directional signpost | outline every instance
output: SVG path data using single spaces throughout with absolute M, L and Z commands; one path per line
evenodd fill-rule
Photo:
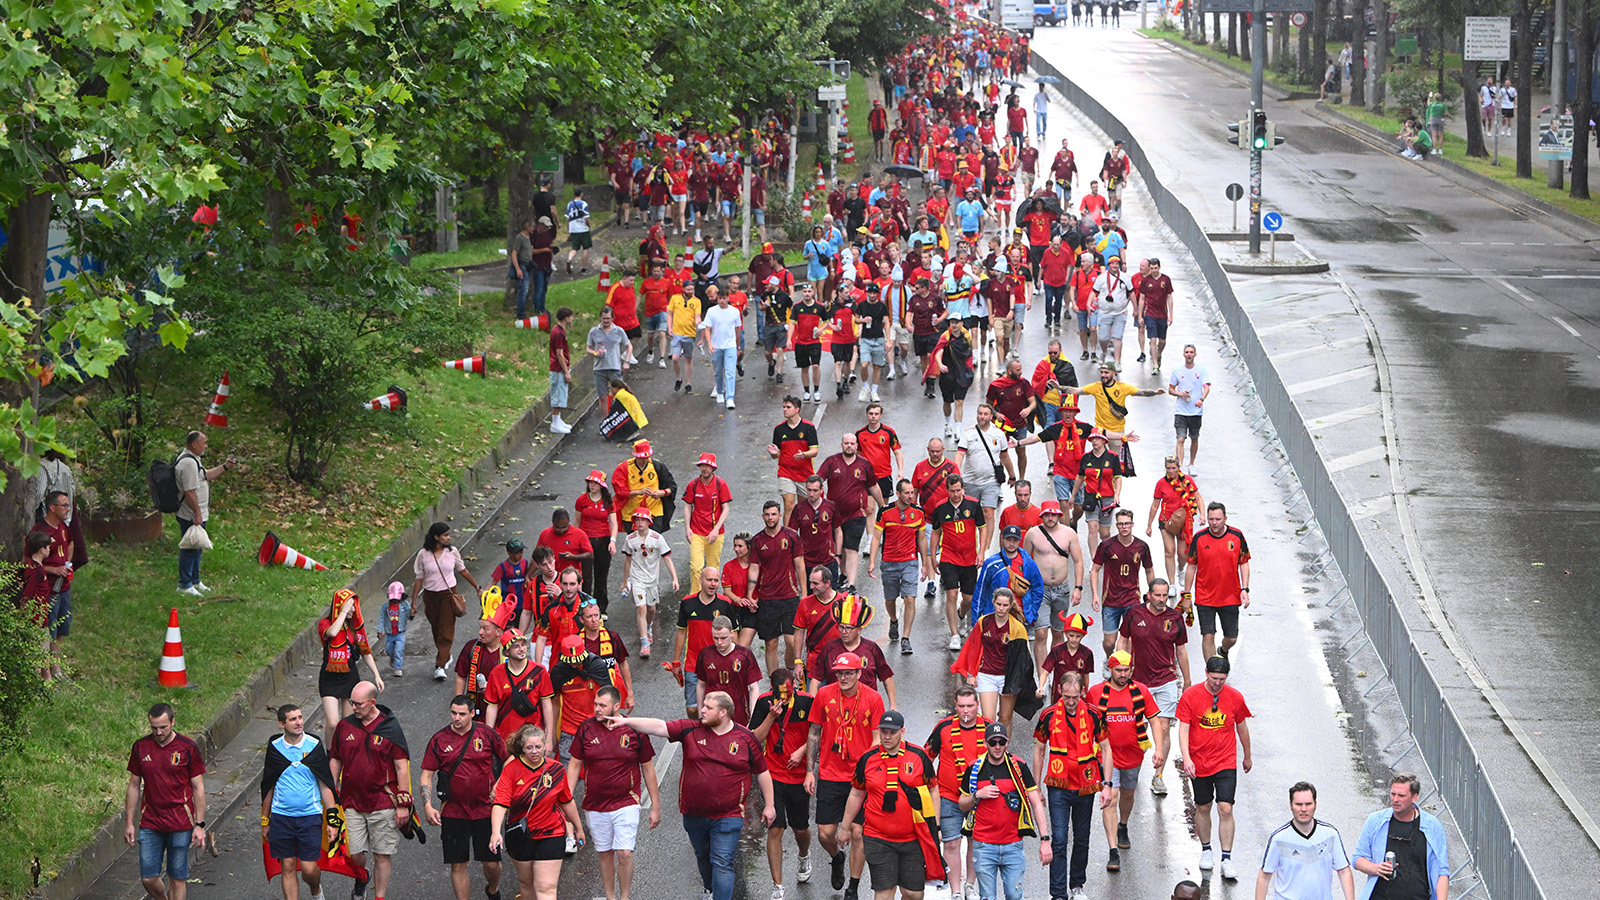
M 1262 217 L 1262 227 L 1269 232 L 1270 256 L 1270 261 L 1275 263 L 1275 249 L 1276 235 L 1283 225 L 1283 218 L 1281 214 L 1276 212 L 1267 212 Z
M 1463 61 L 1482 61 L 1505 62 L 1510 61 L 1511 28 L 1510 17 L 1477 17 L 1469 16 L 1464 19 Z M 1491 164 L 1499 166 L 1498 150 L 1500 127 L 1494 127 L 1494 158 Z
M 1230 183 L 1225 190 L 1225 195 L 1228 200 L 1232 201 L 1233 205 L 1233 210 L 1232 231 L 1238 232 L 1237 218 L 1238 201 L 1243 198 L 1244 194 L 1243 186 L 1238 183 Z

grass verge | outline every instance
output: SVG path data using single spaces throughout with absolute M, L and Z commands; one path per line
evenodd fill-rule
M 351 412 L 374 422 L 337 455 L 323 485 L 312 489 L 283 479 L 278 439 L 268 430 L 271 414 L 237 386 L 227 406 L 229 428 L 212 431 L 210 459 L 235 453 L 243 465 L 217 483 L 213 496 L 215 548 L 204 557 L 204 579 L 215 591 L 203 599 L 176 594 L 175 527 L 153 544 L 91 544 L 91 563 L 74 582 L 75 620 L 66 647 L 72 675 L 37 712 L 21 750 L 0 763 L 6 790 L 0 812 L 11 838 L 0 843 L 0 897 L 23 897 L 31 890 L 27 870 L 35 853 L 50 878 L 63 856 L 87 842 L 103 819 L 122 807 L 127 749 L 146 729 L 144 711 L 158 699 L 175 703 L 180 731 L 198 729 L 213 718 L 240 687 L 324 608 L 332 591 L 370 563 L 391 541 L 393 532 L 419 515 L 500 437 L 506 427 L 547 390 L 547 341 L 541 332 L 512 329 L 498 290 L 459 298 L 482 315 L 483 329 L 473 349 L 488 356 L 488 378 L 471 377 L 440 368 L 406 384 L 410 407 L 403 420 L 370 409 Z M 160 350 L 149 371 L 161 373 L 152 393 L 170 428 L 160 429 L 151 455 L 174 453 L 184 431 L 203 419 L 217 375 L 184 365 L 183 357 Z M 179 608 L 189 677 L 199 687 L 175 692 L 159 688 L 154 680 L 169 608 Z M 258 567 L 254 553 L 268 528 L 297 550 L 330 567 L 328 572 Z M 549 306 L 569 305 L 580 313 L 573 332 L 581 336 L 592 323 L 602 298 L 592 278 L 551 287 Z M 69 441 L 91 425 L 64 403 L 62 428 Z
M 1136 30 L 1141 34 L 1155 39 L 1172 41 L 1189 50 L 1237 70 L 1247 75 L 1251 72 L 1251 62 L 1216 49 L 1208 44 L 1198 43 L 1187 39 L 1180 29 L 1145 28 Z M 1264 80 L 1288 91 L 1317 91 L 1320 86 L 1296 82 L 1291 77 L 1275 72 L 1269 66 L 1264 73 Z
M 412 267 L 421 270 L 441 268 L 451 268 L 505 260 L 506 241 L 496 238 L 477 238 L 459 241 L 459 250 L 442 253 L 425 253 L 416 255 L 411 262 Z

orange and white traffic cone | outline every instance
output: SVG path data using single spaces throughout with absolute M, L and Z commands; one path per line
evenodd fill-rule
M 597 288 L 601 291 L 608 291 L 611 287 L 611 267 L 609 261 L 609 255 L 604 255 L 603 258 Z
M 852 138 L 846 137 L 844 141 L 843 162 L 848 164 L 856 162 L 855 152 Z
M 536 329 L 548 333 L 550 329 L 551 318 L 549 313 L 542 313 L 535 317 L 529 317 L 522 319 L 514 320 L 513 324 L 516 329 Z
M 819 192 L 824 192 L 827 185 L 821 162 L 816 163 L 816 171 L 814 179 L 814 188 Z
M 801 210 L 803 218 L 808 222 L 812 220 L 812 209 L 811 194 L 807 191 L 803 197 Z
M 373 410 L 405 411 L 407 404 L 407 395 L 405 391 L 397 386 L 391 385 L 386 393 L 367 402 L 366 407 Z
M 213 401 L 205 418 L 206 425 L 214 427 L 223 428 L 228 426 L 227 415 L 221 408 L 227 401 L 231 392 L 228 374 L 226 370 L 215 392 Z
M 258 551 L 258 563 L 263 566 L 278 565 L 320 571 L 327 570 L 326 566 L 307 557 L 282 543 L 273 532 L 268 531 Z
M 477 374 L 486 378 L 485 356 L 480 355 L 454 360 L 442 361 L 443 368 L 460 370 L 468 374 Z
M 178 608 L 171 608 L 163 649 L 159 664 L 158 681 L 163 688 L 185 688 L 191 686 L 187 677 L 185 660 L 179 624 Z

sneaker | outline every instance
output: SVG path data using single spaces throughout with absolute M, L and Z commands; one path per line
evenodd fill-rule
M 1195 467 L 1191 464 L 1192 465 L 1184 466 L 1184 473 L 1191 477 L 1195 477 Z
M 178 589 L 178 593 L 186 595 L 197 596 L 202 596 L 200 590 L 193 586 L 188 587 L 181 587 Z
M 365 900 L 368 883 L 367 879 L 356 879 L 353 886 L 351 896 L 351 900 Z
M 1209 849 L 1203 849 L 1201 855 L 1198 866 L 1201 871 L 1209 871 L 1213 869 L 1213 851 Z
M 893 381 L 896 377 L 895 367 L 891 365 L 888 368 L 886 376 L 886 380 Z
M 769 359 L 767 363 L 767 375 L 769 378 L 773 378 L 775 374 L 775 365 L 773 361 Z
M 213 589 L 202 582 L 197 582 L 194 586 L 196 589 L 202 592 L 211 592 Z
M 1085 889 L 1081 886 L 1071 889 L 1069 896 L 1069 900 L 1088 900 Z
M 1131 849 L 1131 844 L 1129 838 L 1128 827 L 1126 823 L 1119 823 L 1117 829 L 1117 848 L 1122 849 Z
M 770 900 L 784 900 L 784 887 L 780 884 L 774 885 L 774 886 L 770 895 Z
M 962 648 L 963 640 L 958 634 L 952 634 L 948 643 L 947 649 L 953 652 L 959 652 Z
M 963 897 L 967 900 L 978 900 L 978 889 L 975 880 L 966 882 L 963 889 Z
M 708 889 L 702 891 L 701 900 L 713 900 L 712 892 Z
M 645 659 L 649 659 L 651 655 L 651 650 L 652 646 L 650 640 L 645 640 L 641 642 L 640 656 Z
M 1120 854 L 1118 849 L 1112 848 L 1109 852 L 1108 861 L 1105 868 L 1110 872 L 1119 872 L 1121 867 L 1120 864 Z
M 912 655 L 913 651 L 911 642 L 909 637 L 903 637 L 900 642 L 902 655 Z
M 924 597 L 931 600 L 935 598 L 937 589 L 936 582 L 930 580 L 924 592 Z
M 550 427 L 551 434 L 569 434 L 572 430 L 571 426 L 564 422 L 557 420 L 553 420 Z
M 785 384 L 785 376 L 783 372 L 778 372 L 775 377 L 776 383 L 781 384 Z
M 1146 361 L 1147 357 L 1146 353 L 1141 352 L 1138 357 L 1136 361 L 1141 363 Z
M 1081 356 L 1081 360 L 1086 360 L 1090 359 L 1090 354 L 1088 351 L 1084 351 Z
M 397 666 L 392 669 L 394 677 L 399 678 L 403 677 L 403 669 Z
M 444 667 L 436 667 L 432 678 L 437 682 L 443 682 L 447 678 Z
M 311 895 L 310 900 L 325 900 L 325 896 L 322 891 L 319 890 L 316 894 Z M 496 897 L 495 900 L 499 900 Z
M 674 385 L 673 390 L 675 393 L 681 390 L 683 383 L 681 379 L 676 379 Z
M 1231 881 L 1237 879 L 1237 873 L 1231 857 L 1223 857 L 1220 862 L 1221 875 L 1223 879 Z
M 723 401 L 723 397 L 720 391 L 712 391 L 711 397 L 715 403 L 720 403 Z
M 842 850 L 833 855 L 830 861 L 831 872 L 830 877 L 832 887 L 836 891 L 842 890 L 845 885 L 845 871 L 848 855 Z
M 741 362 L 736 367 L 737 376 L 741 377 L 745 377 L 745 370 Z
M 662 369 L 666 368 L 666 358 L 662 358 L 657 361 L 658 368 Z
M 725 409 L 731 410 L 735 409 L 735 402 L 731 399 L 725 400 Z
M 899 623 L 898 619 L 893 619 L 889 621 L 888 640 L 892 642 L 899 640 L 900 636 Z
M 871 385 L 870 398 L 873 401 L 880 401 L 879 389 L 877 385 Z
M 687 395 L 693 394 L 693 389 L 691 384 L 686 384 L 683 392 Z
M 870 388 L 868 384 L 863 384 L 858 394 L 858 401 L 866 402 L 869 398 Z
M 796 878 L 799 883 L 807 883 L 811 876 L 811 863 L 809 855 L 803 855 L 798 857 L 798 865 Z

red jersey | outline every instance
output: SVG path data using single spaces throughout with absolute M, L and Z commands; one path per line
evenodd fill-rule
M 1032 504 L 1025 510 L 1019 508 L 1015 503 L 1001 510 L 999 517 L 999 524 L 1002 529 L 1011 525 L 1016 525 L 1021 531 L 1025 539 L 1030 529 L 1042 523 L 1039 504 Z
M 695 720 L 681 719 L 667 722 L 668 740 L 681 744 L 683 758 L 679 800 L 680 814 L 707 818 L 724 818 L 741 816 L 753 776 L 767 770 L 765 751 L 749 729 L 735 723 L 727 733 L 719 734 Z
M 914 467 L 912 478 L 913 485 L 917 491 L 917 505 L 926 511 L 935 510 L 948 499 L 948 490 L 945 483 L 946 476 L 950 474 L 959 474 L 959 470 L 949 458 L 945 457 L 936 467 L 925 459 Z
M 703 602 L 700 594 L 696 593 L 683 597 L 679 607 L 677 627 L 685 632 L 686 652 L 684 663 L 686 672 L 694 674 L 701 650 L 712 645 L 712 623 L 718 615 L 726 616 L 732 620 L 737 620 L 736 607 L 725 594 L 716 594 L 709 603 Z M 736 559 L 727 565 L 739 567 Z M 743 584 L 739 595 L 743 596 Z
M 817 692 L 812 703 L 813 720 L 822 724 L 818 775 L 821 780 L 840 782 L 848 781 L 853 773 L 855 761 L 875 743 L 878 723 L 885 709 L 883 700 L 877 691 L 858 686 L 854 696 L 844 696 L 838 684 L 822 686 Z
M 1023 222 L 1026 229 L 1030 246 L 1038 247 L 1048 246 L 1051 238 L 1051 229 L 1055 222 L 1057 217 L 1051 213 L 1042 209 L 1036 209 L 1023 216 Z
M 681 292 L 680 282 L 669 274 L 661 277 L 651 277 L 643 279 L 641 286 L 644 294 L 645 306 L 644 312 L 647 318 L 666 312 L 672 295 Z
M 690 481 L 683 491 L 682 502 L 692 507 L 688 524 L 691 533 L 707 537 L 727 504 L 731 502 L 731 492 L 726 481 L 713 475 L 710 484 L 698 477 Z
M 612 286 L 607 296 L 606 305 L 612 308 L 615 326 L 626 330 L 640 327 L 637 305 L 637 296 L 633 288 L 619 283 Z
M 731 598 L 736 597 L 750 600 L 749 562 L 742 562 L 736 558 L 723 565 L 722 572 L 723 591 Z
M 984 521 L 984 510 L 977 501 L 969 497 L 964 497 L 958 506 L 947 500 L 935 509 L 929 523 L 940 530 L 941 542 L 939 557 L 940 562 L 963 566 L 973 566 L 978 564 L 978 532 Z
M 144 780 L 140 807 L 139 827 L 162 832 L 190 831 L 194 824 L 191 779 L 204 776 L 205 766 L 198 743 L 186 736 L 175 733 L 164 747 L 148 734 L 133 743 L 127 766 L 128 772 Z
M 837 636 L 817 650 L 817 656 L 823 665 L 810 675 L 824 685 L 836 683 L 836 674 L 826 663 L 847 652 L 857 654 L 863 661 L 859 684 L 864 689 L 878 690 L 880 684 L 893 677 L 894 673 L 881 647 L 875 642 L 862 637 L 855 648 L 846 647 L 841 636 Z
M 870 487 L 878 482 L 877 468 L 859 453 L 848 462 L 842 452 L 826 458 L 818 474 L 823 477 L 828 499 L 837 507 L 838 519 L 842 522 L 865 516 Z M 798 503 L 796 509 L 806 504 Z
M 1229 526 L 1220 537 L 1212 534 L 1209 528 L 1196 532 L 1189 540 L 1187 555 L 1188 562 L 1195 567 L 1194 602 L 1201 605 L 1217 607 L 1238 606 L 1241 602 L 1241 581 L 1238 568 L 1251 558 L 1242 532 Z
M 588 811 L 611 812 L 641 803 L 644 797 L 641 766 L 654 758 L 655 752 L 649 737 L 628 727 L 609 728 L 598 719 L 592 718 L 580 724 L 570 746 L 571 757 L 581 762 L 585 792 L 580 808 Z
M 535 546 L 549 547 L 556 556 L 554 561 L 558 573 L 568 568 L 576 568 L 581 576 L 587 564 L 585 560 L 575 560 L 562 558 L 560 553 L 587 554 L 593 552 L 589 536 L 583 529 L 569 526 L 565 533 L 557 533 L 553 526 L 542 531 Z
M 1014 379 L 1007 376 L 1001 376 L 990 383 L 986 393 L 987 400 L 1012 428 L 1022 427 L 1025 423 L 1024 412 L 1034 398 L 1034 394 L 1031 383 L 1022 377 Z
M 1000 796 L 978 800 L 973 812 L 971 840 L 994 844 L 1014 844 L 1020 841 L 1018 808 L 1030 802 L 1025 794 L 1038 788 L 1037 783 L 1027 763 L 1008 753 L 1006 761 L 998 764 L 985 757 L 975 764 L 975 771 L 963 782 L 963 793 L 976 793 L 977 789 L 992 785 L 1000 791 Z M 1042 822 L 1035 825 L 1042 828 Z
M 796 326 L 793 340 L 796 345 L 807 345 L 818 344 L 821 340 L 820 333 L 827 310 L 819 303 L 814 301 L 809 303 L 803 302 L 794 305 L 792 312 Z
M 942 798 L 959 798 L 962 778 L 970 768 L 985 752 L 984 731 L 989 720 L 977 715 L 972 726 L 962 726 L 959 716 L 951 715 L 937 723 L 925 743 L 927 751 L 937 758 L 938 787 Z
M 874 524 L 876 529 L 882 533 L 881 544 L 881 562 L 891 563 L 917 560 L 918 538 L 926 522 L 926 518 L 921 508 L 914 505 L 902 509 L 896 502 L 879 510 Z
M 1129 639 L 1134 659 L 1133 679 L 1150 687 L 1158 687 L 1178 679 L 1177 654 L 1187 641 L 1187 629 L 1182 612 L 1175 607 L 1165 609 L 1160 613 L 1150 613 L 1147 606 L 1141 604 L 1123 615 L 1118 635 Z
M 802 484 L 813 472 L 813 459 L 808 457 L 797 457 L 796 454 L 816 449 L 818 445 L 818 435 L 815 425 L 802 418 L 797 424 L 790 426 L 786 420 L 775 426 L 771 443 L 778 447 L 778 477 Z
M 695 669 L 699 683 L 705 686 L 708 694 L 713 690 L 727 692 L 735 705 L 731 715 L 736 722 L 748 721 L 749 714 L 749 686 L 761 682 L 762 675 L 759 664 L 751 650 L 734 642 L 729 653 L 725 655 L 719 652 L 714 644 L 701 649 Z
M 1085 703 L 1099 710 L 1105 721 L 1108 739 L 1111 746 L 1113 766 L 1118 769 L 1133 769 L 1143 764 L 1145 751 L 1151 744 L 1148 732 L 1148 721 L 1157 714 L 1157 705 L 1145 687 L 1134 680 L 1120 690 L 1108 681 L 1103 681 L 1091 687 L 1085 697 Z
M 1007 108 L 1007 121 L 1008 131 L 1012 134 L 1020 134 L 1025 132 L 1026 126 L 1026 111 L 1022 106 L 1018 105 Z
M 572 361 L 566 329 L 557 323 L 552 323 L 550 333 L 548 349 L 548 372 L 564 372 L 562 361 L 570 368 Z
M 750 560 L 759 567 L 758 582 L 752 595 L 758 599 L 785 599 L 799 596 L 801 592 L 801 579 L 795 574 L 794 560 L 805 560 L 801 537 L 793 528 L 781 528 L 774 534 L 769 534 L 764 530 L 756 533 L 750 540 Z
M 588 537 L 607 539 L 612 535 L 611 520 L 616 513 L 616 506 L 614 502 L 608 503 L 603 500 L 594 500 L 586 493 L 577 499 L 574 506 L 578 526 Z
M 1143 540 L 1136 537 L 1124 545 L 1118 536 L 1099 542 L 1092 564 L 1102 567 L 1104 580 L 1101 586 L 1101 601 L 1106 607 L 1127 608 L 1140 602 L 1140 570 L 1143 569 L 1147 580 L 1154 577 L 1153 561 L 1149 545 Z
M 1076 672 L 1082 675 L 1085 681 L 1094 675 L 1094 653 L 1087 644 L 1081 643 L 1076 651 L 1070 650 L 1068 644 L 1064 641 L 1053 646 L 1040 667 L 1051 676 L 1051 697 L 1052 703 L 1061 697 L 1061 686 L 1067 673 Z
M 497 731 L 475 721 L 467 734 L 461 736 L 447 726 L 432 736 L 425 750 L 421 768 L 435 772 L 451 770 L 450 795 L 440 810 L 442 817 L 480 820 L 491 814 L 490 797 L 496 781 L 495 769 L 509 757 L 503 741 Z
M 526 820 L 526 836 L 531 840 L 564 835 L 565 826 L 561 806 L 574 799 L 566 777 L 566 766 L 546 756 L 537 768 L 530 767 L 520 756 L 513 756 L 507 762 L 495 784 L 492 797 L 492 805 L 507 808 L 506 825 Z
M 813 699 L 811 695 L 802 691 L 795 691 L 792 700 L 769 730 L 764 742 L 765 762 L 774 782 L 797 785 L 803 783 L 806 771 L 803 755 L 801 761 L 791 764 L 788 760 L 796 750 L 805 746 L 809 738 L 810 715 Z M 783 701 L 769 691 L 759 696 L 751 713 L 750 725 L 753 730 L 767 719 L 773 706 Z
M 507 740 L 524 724 L 531 723 L 547 729 L 551 723 L 544 722 L 540 700 L 553 698 L 554 692 L 546 670 L 543 666 L 529 660 L 525 669 L 519 674 L 512 674 L 507 663 L 497 666 L 489 675 L 483 698 L 487 703 L 498 704 L 495 731 Z M 517 709 L 518 705 L 528 710 L 525 714 Z M 515 694 L 521 694 L 523 699 L 516 699 Z
M 1116 496 L 1116 480 L 1122 476 L 1121 460 L 1109 452 L 1094 453 L 1090 452 L 1081 457 L 1079 464 L 1079 474 L 1084 483 L 1084 492 L 1086 497 L 1112 498 Z
M 341 761 L 342 767 L 338 792 L 341 803 L 348 809 L 368 813 L 395 808 L 391 792 L 399 790 L 394 761 L 410 759 L 407 747 L 392 736 L 400 732 L 396 725 L 386 725 L 393 718 L 382 710 L 370 724 L 362 723 L 356 715 L 347 716 L 337 724 L 328 748 L 329 758 Z
M 932 761 L 923 749 L 913 744 L 903 742 L 894 754 L 887 753 L 880 747 L 873 747 L 857 760 L 851 780 L 852 787 L 865 793 L 862 816 L 865 837 L 892 842 L 916 841 L 918 825 L 926 827 L 904 796 L 904 791 L 933 786 L 935 777 Z M 885 803 L 890 792 L 895 793 L 894 802 Z
M 798 534 L 803 548 L 805 561 L 808 567 L 825 564 L 834 557 L 833 540 L 834 527 L 843 523 L 836 504 L 832 500 L 822 499 L 814 508 L 808 500 L 803 499 L 792 508 L 789 520 L 789 528 Z M 765 565 L 763 565 L 763 582 L 765 582 Z
M 1177 705 L 1176 716 L 1178 721 L 1189 725 L 1189 760 L 1194 763 L 1196 777 L 1206 777 L 1237 766 L 1237 726 L 1252 714 L 1239 691 L 1225 684 L 1217 695 L 1212 695 L 1204 682 L 1189 686 L 1183 693 Z
M 827 669 L 826 664 L 819 661 L 819 655 L 822 648 L 839 637 L 838 621 L 833 612 L 832 603 L 839 596 L 835 594 L 826 602 L 819 600 L 815 594 L 808 594 L 800 600 L 795 614 L 794 627 L 804 633 L 804 646 L 806 650 L 805 667 L 808 677 L 819 678 Z

